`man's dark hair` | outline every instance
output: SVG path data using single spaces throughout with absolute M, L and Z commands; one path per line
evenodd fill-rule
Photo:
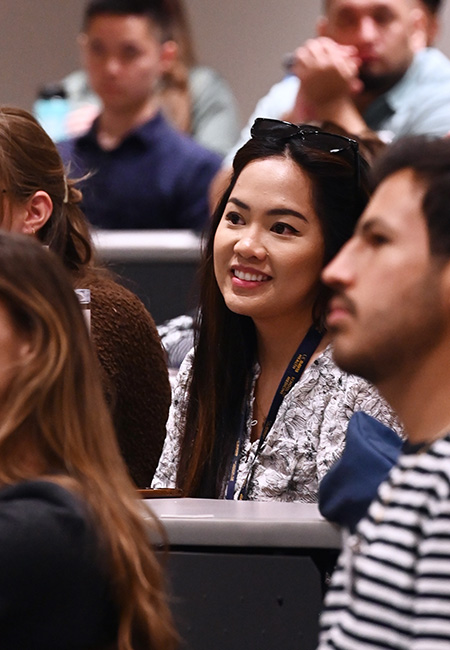
M 171 16 L 165 0 L 90 0 L 85 7 L 83 22 L 83 30 L 87 29 L 91 20 L 96 17 L 104 14 L 121 16 L 134 15 L 147 17 L 161 29 L 164 41 L 172 38 L 171 31 Z
M 450 139 L 444 138 L 440 139 L 427 136 L 411 136 L 402 139 L 389 146 L 382 155 L 378 158 L 373 170 L 372 177 L 376 186 L 396 172 L 407 169 L 411 169 L 419 181 L 425 184 L 425 193 L 422 208 L 428 226 L 431 254 L 450 259 Z
M 437 14 L 441 9 L 443 4 L 443 0 L 420 0 L 425 7 L 433 14 Z M 329 8 L 329 4 L 330 0 L 322 0 L 322 11 L 326 13 L 327 9 Z
M 437 14 L 440 10 L 443 4 L 442 0 L 420 0 L 425 7 L 433 14 Z

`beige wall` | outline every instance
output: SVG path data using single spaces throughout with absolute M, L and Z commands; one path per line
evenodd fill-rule
M 229 81 L 238 99 L 242 120 L 247 118 L 256 101 L 282 74 L 281 62 L 283 55 L 314 33 L 315 21 L 321 2 L 312 0 L 185 0 L 190 15 L 200 60 L 217 68 Z M 25 108 L 30 108 L 38 86 L 50 80 L 57 79 L 78 66 L 78 55 L 75 41 L 80 25 L 85 0 L 0 0 L 0 23 L 2 62 L 0 69 L 0 102 L 19 105 Z M 450 3 L 443 11 L 444 27 L 439 44 L 446 54 L 450 55 Z

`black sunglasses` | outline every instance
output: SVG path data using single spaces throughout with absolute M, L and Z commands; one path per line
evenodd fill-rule
M 251 138 L 263 138 L 284 139 L 299 138 L 304 143 L 312 148 L 330 153 L 335 153 L 340 154 L 350 152 L 351 156 L 351 161 L 355 168 L 355 178 L 356 188 L 359 188 L 360 180 L 360 164 L 359 145 L 355 140 L 341 135 L 323 131 L 313 126 L 305 124 L 298 125 L 288 122 L 270 118 L 256 118 L 251 129 Z

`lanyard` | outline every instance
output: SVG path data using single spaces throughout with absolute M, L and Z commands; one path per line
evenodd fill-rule
M 239 494 L 239 500 L 246 500 L 250 482 L 253 474 L 255 462 L 265 442 L 267 436 L 276 418 L 279 409 L 286 395 L 298 381 L 302 375 L 307 365 L 323 336 L 315 327 L 311 326 L 292 358 L 280 382 L 274 397 L 268 414 L 265 420 L 257 448 L 249 471 Z M 240 433 L 236 443 L 231 465 L 230 479 L 227 484 L 225 499 L 233 499 L 242 445 L 244 440 L 248 413 L 245 407 L 242 415 Z

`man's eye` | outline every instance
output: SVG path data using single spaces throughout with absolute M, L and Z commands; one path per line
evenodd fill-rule
M 372 246 L 377 247 L 381 246 L 389 242 L 388 238 L 383 235 L 379 233 L 371 233 L 369 239 L 370 242 Z
M 89 52 L 94 55 L 99 56 L 103 55 L 104 54 L 104 50 L 103 46 L 99 43 L 91 43 L 89 46 Z
M 336 19 L 336 23 L 337 27 L 343 29 L 355 27 L 359 21 L 355 13 L 349 12 L 341 12 Z
M 121 54 L 121 58 L 126 61 L 130 61 L 136 58 L 139 54 L 138 50 L 134 48 L 128 48 L 123 50 Z
M 386 8 L 381 8 L 374 13 L 373 17 L 376 24 L 381 26 L 387 25 L 393 21 L 395 17 L 391 11 Z

